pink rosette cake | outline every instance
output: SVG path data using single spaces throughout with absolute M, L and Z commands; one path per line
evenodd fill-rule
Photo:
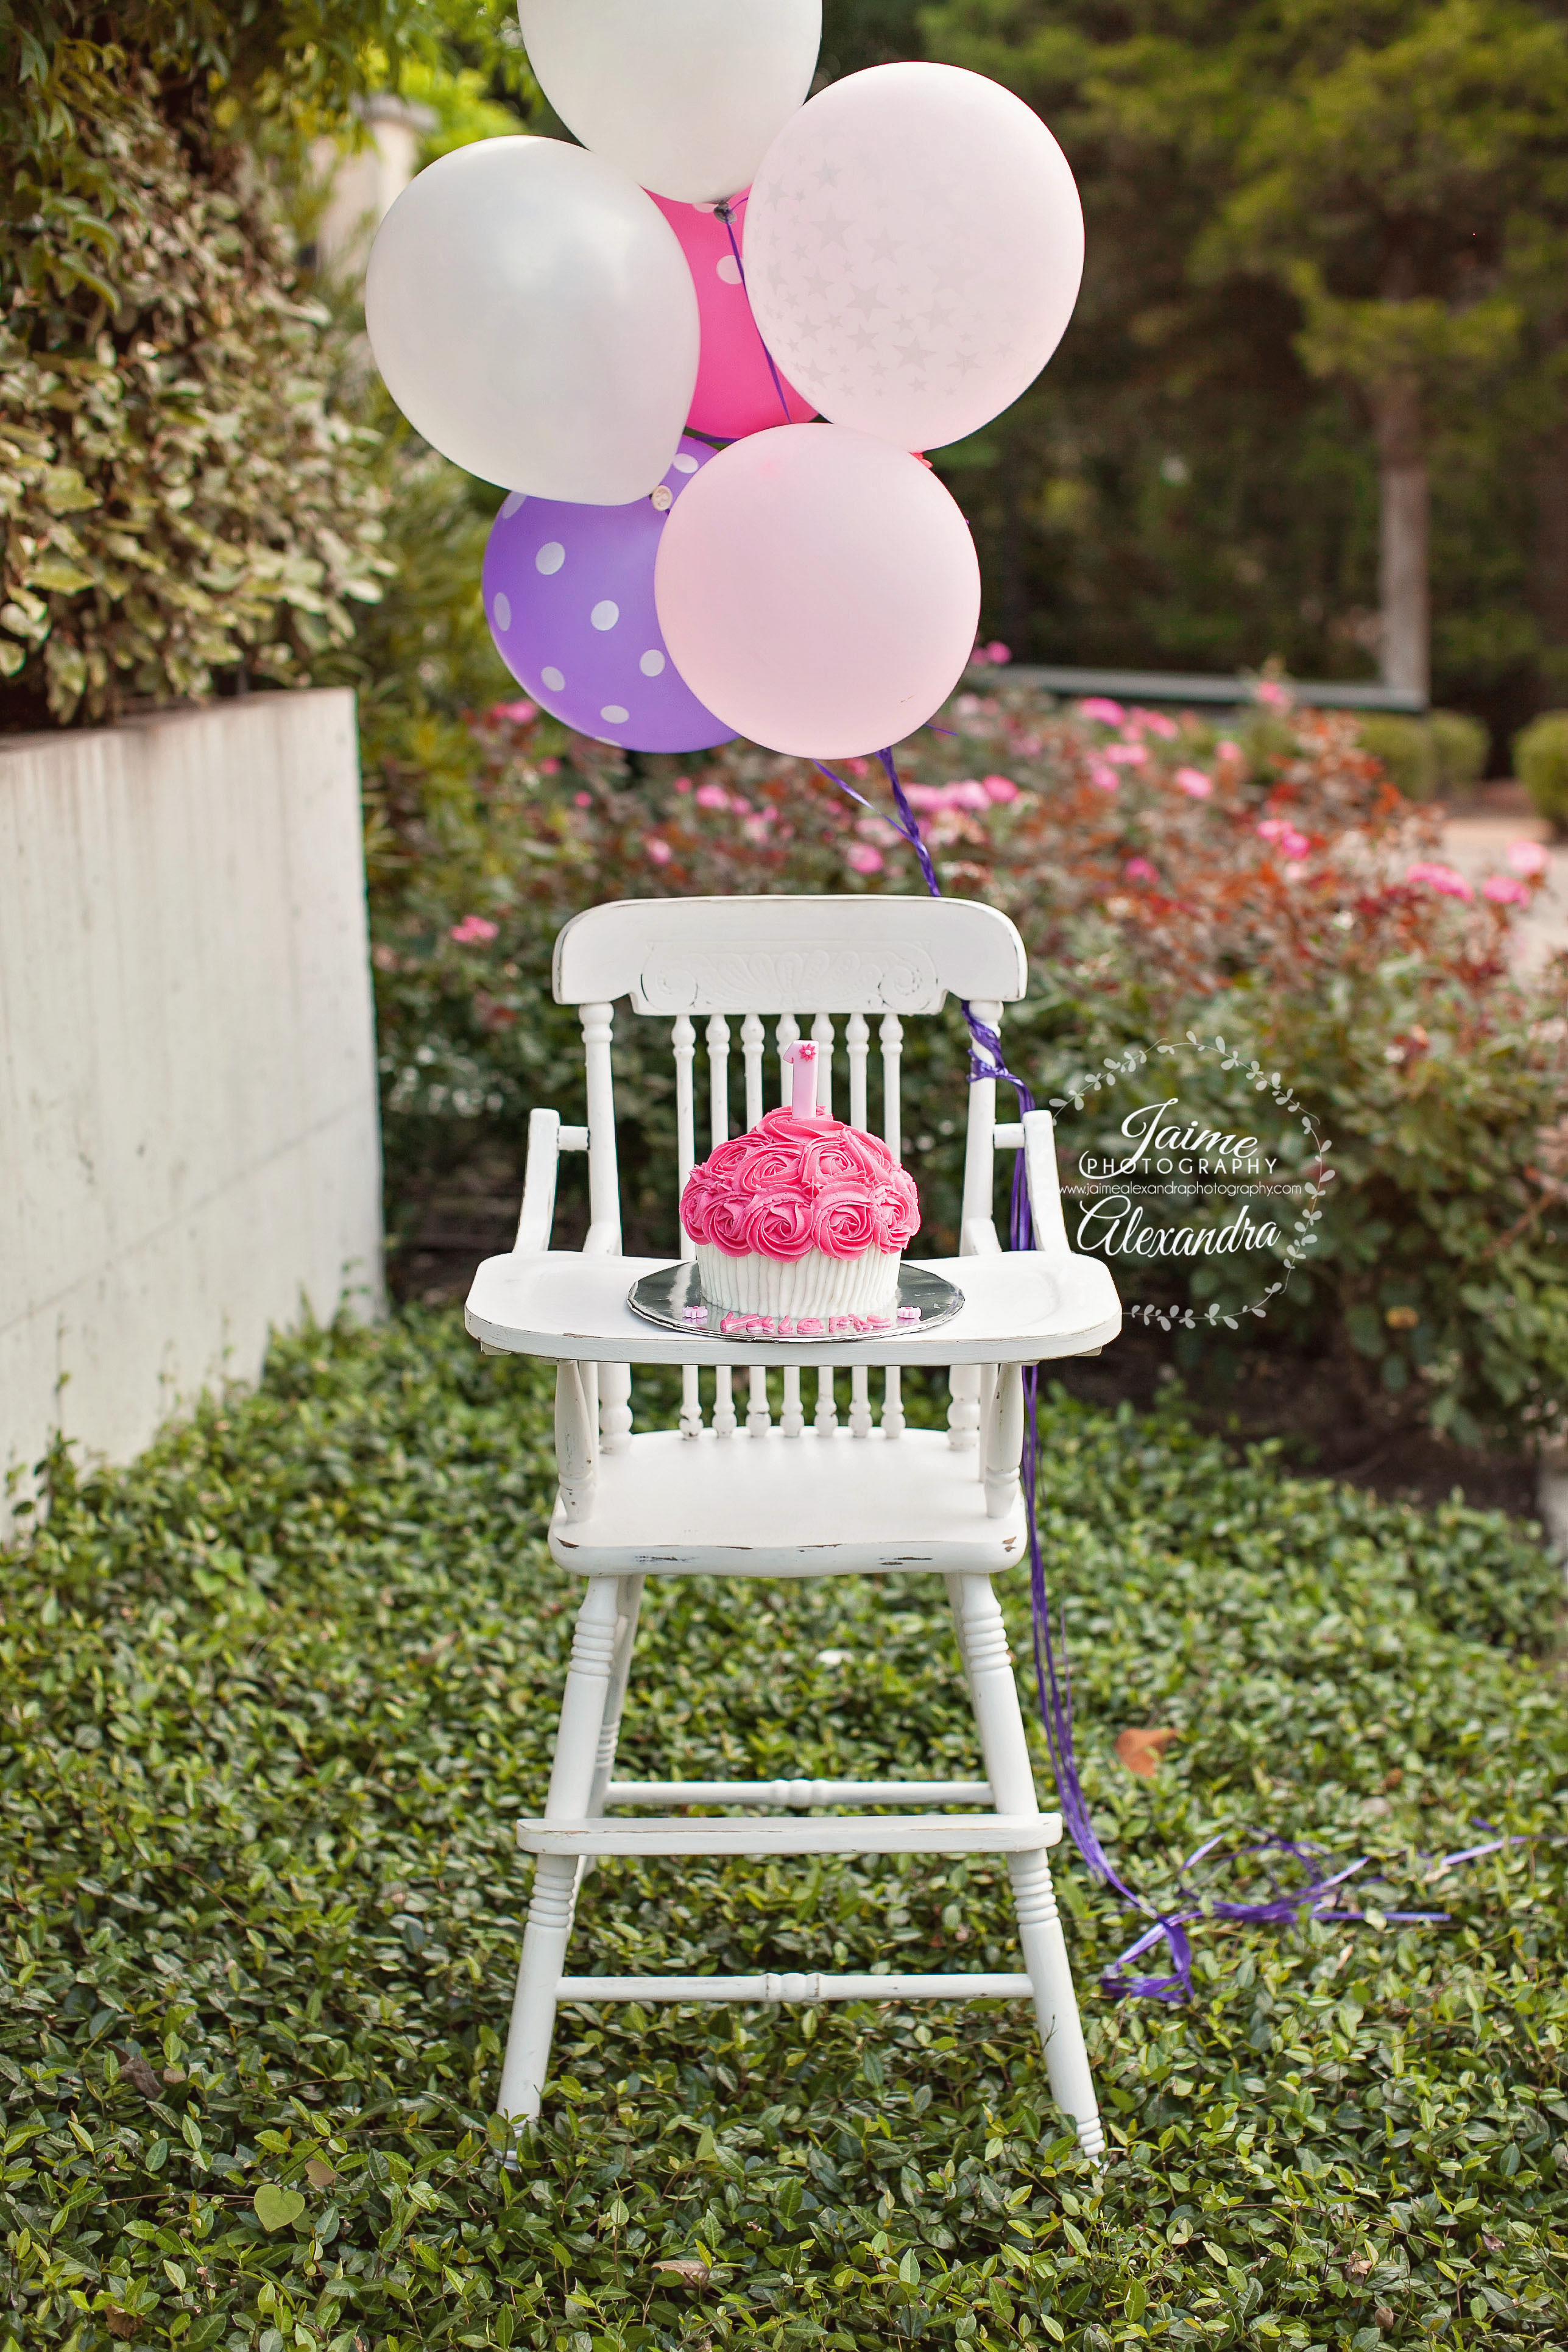
M 921 1223 L 915 1183 L 881 1140 L 824 1112 L 791 1107 L 769 1113 L 753 1128 L 717 1147 L 708 1160 L 692 1169 L 681 1197 L 681 1223 L 695 1246 L 703 1300 L 726 1315 L 758 1319 L 772 1336 L 813 1338 L 844 1318 L 872 1329 L 895 1323 L 900 1255 Z M 793 1049 L 809 1070 L 808 1048 Z

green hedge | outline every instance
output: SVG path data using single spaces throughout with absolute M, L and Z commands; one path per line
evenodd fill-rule
M 1568 833 L 1568 710 L 1542 712 L 1516 739 L 1514 751 L 1516 769 L 1538 813 L 1550 820 L 1557 833 Z
M 13 714 L 27 721 L 111 719 L 128 700 L 199 698 L 238 670 L 273 684 L 309 684 L 315 661 L 353 636 L 355 610 L 381 594 L 383 491 L 370 470 L 375 443 L 336 398 L 344 352 L 323 307 L 302 298 L 271 163 L 337 115 L 363 70 L 357 46 L 395 27 L 400 6 L 372 0 L 279 11 L 131 5 L 106 21 L 68 1 L 62 8 L 5 10 L 0 26 L 0 669 Z
M 1489 730 L 1479 721 L 1463 713 L 1438 709 L 1423 719 L 1389 714 L 1369 714 L 1357 720 L 1360 741 L 1382 764 L 1397 788 L 1410 800 L 1424 801 L 1462 795 L 1480 781 L 1485 772 L 1489 742 Z

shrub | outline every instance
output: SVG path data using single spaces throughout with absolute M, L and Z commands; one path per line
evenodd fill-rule
M 224 61 L 216 20 L 184 26 L 167 10 L 138 52 L 64 38 L 53 19 L 20 37 L 14 20 L 0 29 L 0 64 L 16 73 L 0 105 L 0 159 L 11 215 L 0 222 L 0 670 L 19 716 L 110 718 L 127 698 L 202 696 L 226 669 L 303 685 L 318 656 L 352 635 L 353 607 L 380 594 L 380 493 L 366 473 L 372 438 L 340 414 L 331 396 L 339 356 L 323 310 L 293 292 L 291 257 L 273 196 L 249 150 L 219 126 L 210 94 Z
M 1206 1919 L 1195 1926 L 1197 1998 L 1181 2006 L 1109 1998 L 1099 1979 L 1138 1927 L 1064 1846 L 1053 1867 L 1114 2161 L 1097 2173 L 1060 2131 L 1027 2002 L 562 2007 L 545 2116 L 508 2167 L 491 2117 L 527 1886 L 514 1820 L 542 1809 L 571 1634 L 572 1586 L 543 1546 L 552 1486 L 549 1367 L 481 1360 L 451 1315 L 289 1339 L 255 1396 L 210 1400 L 129 1470 L 58 1482 L 48 1526 L 4 1562 L 5 1874 L 19 1922 L 1 1958 L 11 2341 L 36 2352 L 110 2352 L 117 2342 L 226 2348 L 742 2345 L 1098 2351 L 1121 2343 L 1416 2347 L 1446 2337 L 1514 2347 L 1568 2341 L 1561 2249 L 1568 2212 L 1563 1707 L 1546 1645 L 1560 1577 L 1516 1526 L 1454 1504 L 1423 1514 L 1228 1456 L 1180 1424 L 1046 1402 L 1041 1522 L 1075 1656 L 1078 1745 L 1094 1816 L 1131 1882 L 1168 1905 L 1175 1857 L 1272 1831 L 1359 1868 L 1328 1916 L 1288 1930 Z M 939 1580 L 892 1576 L 761 1588 L 754 1580 L 650 1578 L 620 1757 L 626 1774 L 965 1774 L 975 1742 Z M 902 1966 L 1002 1970 L 1016 1953 L 1005 1871 L 986 1856 L 601 1865 L 583 1885 L 572 1965 L 616 1973 Z M 1184 1733 L 1154 1780 L 1135 1780 L 1114 1759 L 1118 1730 L 1142 1720 Z M 1016 1648 L 1028 1644 L 1027 1580 L 1001 1581 Z M 712 2269 L 699 2293 L 655 2265 L 686 2257 Z M 1234 1868 L 1198 1879 L 1224 1900 L 1244 1879 Z M 1479 1846 L 1479 1864 L 1440 1870 L 1435 1857 Z
M 1550 821 L 1558 835 L 1568 835 L 1568 709 L 1542 713 L 1514 740 L 1515 769 L 1538 813 Z
M 1500 899 L 1479 896 L 1434 858 L 1436 819 L 1413 816 L 1343 718 L 1275 711 L 1268 758 L 1150 713 L 1104 718 L 1055 710 L 1022 688 L 967 696 L 902 752 L 944 888 L 1001 906 L 1019 922 L 1032 954 L 1031 998 L 1007 1017 L 1010 1058 L 1045 1099 L 1089 1061 L 1196 1024 L 1291 1081 L 1326 1117 L 1345 1180 L 1331 1193 L 1313 1265 L 1296 1274 L 1266 1336 L 1334 1360 L 1357 1410 L 1426 1420 L 1462 1440 L 1557 1428 L 1568 1391 L 1568 1286 L 1559 1234 L 1568 1220 L 1568 1171 L 1556 1160 L 1568 1093 L 1561 982 L 1534 994 L 1509 976 L 1508 932 L 1527 884 L 1500 876 Z M 858 807 L 805 764 L 737 745 L 704 762 L 627 761 L 513 701 L 475 724 L 468 776 L 424 801 L 408 769 L 377 785 L 384 821 L 403 858 L 376 891 L 376 950 L 389 1160 L 405 1205 L 463 1154 L 503 1143 L 508 1184 L 531 1103 L 575 1104 L 581 1081 L 575 1020 L 550 1002 L 549 942 L 571 911 L 605 898 L 683 893 L 919 887 L 913 857 L 881 814 Z M 623 1020 L 616 1045 L 629 1246 L 670 1246 L 673 1113 L 668 1043 L 656 1024 Z M 956 1009 L 942 1034 L 912 1027 L 905 1068 L 926 1114 L 908 1130 L 931 1243 L 952 1244 L 961 1178 L 963 1051 Z M 1171 1305 L 1237 1313 L 1244 1303 L 1208 1259 L 1172 1283 Z M 1224 1331 L 1183 1333 L 1185 1360 L 1236 1370 L 1244 1342 Z M 867 800 L 888 804 L 875 763 L 848 761 L 847 779 Z
M 1433 749 L 1436 791 L 1441 796 L 1464 793 L 1480 782 L 1486 772 L 1490 742 L 1489 731 L 1481 721 L 1465 713 L 1440 709 L 1430 712 L 1426 724 Z
M 1483 723 L 1458 711 L 1434 710 L 1425 719 L 1374 712 L 1358 718 L 1357 731 L 1361 748 L 1378 760 L 1391 781 L 1408 800 L 1424 801 L 1462 793 L 1478 782 L 1484 772 L 1490 738 Z
M 1433 796 L 1435 782 L 1431 739 L 1424 723 L 1415 718 L 1375 711 L 1358 719 L 1357 731 L 1362 748 L 1378 761 L 1395 787 L 1408 799 L 1424 802 Z

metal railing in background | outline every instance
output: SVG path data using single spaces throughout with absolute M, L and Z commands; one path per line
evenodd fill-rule
M 1251 705 L 1257 700 L 1254 680 L 1240 677 L 1011 664 L 1002 668 L 1005 677 L 1064 697 L 1104 696 L 1132 702 L 1200 704 L 1234 708 Z M 1428 698 L 1414 690 L 1371 683 L 1328 682 L 1291 679 L 1288 683 L 1295 703 L 1322 709 L 1360 709 L 1421 716 L 1428 709 Z M 966 673 L 967 685 L 988 682 L 996 673 L 988 666 Z

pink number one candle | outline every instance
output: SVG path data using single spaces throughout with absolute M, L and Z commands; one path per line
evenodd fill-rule
M 817 1046 L 814 1042 L 802 1040 L 786 1046 L 782 1058 L 792 1066 L 792 1112 L 798 1117 L 817 1117 Z

